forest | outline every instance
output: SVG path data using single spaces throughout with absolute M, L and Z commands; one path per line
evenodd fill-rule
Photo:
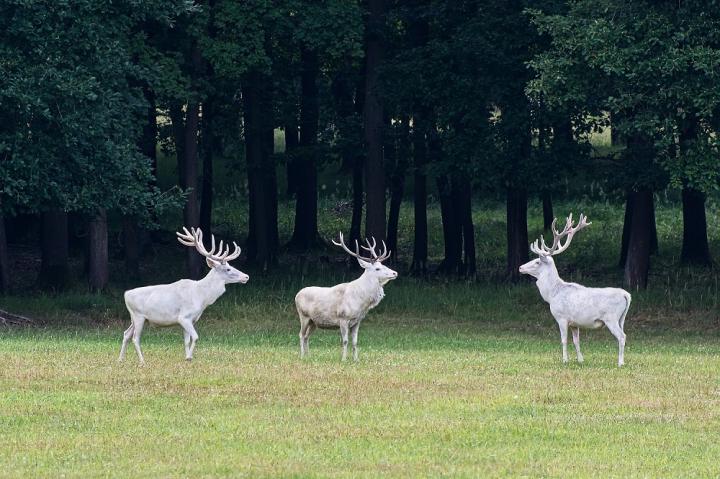
M 720 316 L 720 213 L 720 0 L 0 0 L 0 477 L 625 477 L 720 477 Z
M 658 241 L 655 213 L 657 199 L 668 197 L 683 220 L 678 264 L 711 265 L 706 209 L 716 204 L 719 168 L 717 131 L 720 127 L 720 6 L 715 2 L 521 1 L 483 2 L 475 0 L 361 1 L 188 1 L 50 2 L 11 0 L 0 5 L 0 213 L 0 288 L 13 291 L 13 244 L 36 245 L 41 264 L 34 285 L 56 291 L 81 278 L 96 292 L 108 288 L 110 264 L 119 257 L 124 277 L 137 277 L 154 241 L 163 243 L 162 233 L 185 225 L 234 235 L 242 244 L 244 261 L 254 270 L 271 273 L 287 258 L 321 254 L 330 242 L 318 229 L 330 207 L 346 211 L 345 233 L 351 242 L 368 237 L 386 240 L 394 261 L 416 275 L 436 274 L 471 278 L 490 273 L 477 270 L 484 225 L 474 223 L 473 212 L 487 202 L 506 205 L 504 271 L 491 271 L 493 277 L 518 281 L 518 268 L 528 257 L 528 208 L 542 204 L 543 229 L 549 229 L 559 201 L 571 205 L 592 190 L 624 208 L 620 243 L 606 245 L 615 252 L 627 288 L 644 289 Z M 428 211 L 440 207 L 442 254 L 429 256 Z M 243 231 L 218 216 L 217 204 L 231 202 L 242 218 Z M 199 255 L 187 252 L 187 276 L 197 279 L 205 272 Z M 411 237 L 397 237 L 401 211 L 412 218 Z M 70 274 L 69 259 L 84 257 L 81 276 Z

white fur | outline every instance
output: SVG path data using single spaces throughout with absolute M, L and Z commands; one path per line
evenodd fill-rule
M 301 358 L 309 352 L 309 337 L 317 327 L 329 329 L 339 328 L 342 341 L 342 361 L 346 360 L 349 333 L 352 335 L 353 358 L 356 362 L 358 358 L 357 340 L 360 323 L 371 309 L 378 305 L 384 296 L 383 286 L 389 281 L 397 277 L 397 273 L 383 265 L 378 261 L 372 263 L 364 261 L 358 258 L 359 265 L 364 268 L 363 274 L 356 280 L 331 287 L 306 287 L 299 291 L 294 299 L 301 323 L 300 338 Z
M 595 329 L 605 325 L 618 340 L 619 348 L 618 366 L 624 365 L 624 349 L 626 338 L 624 331 L 624 323 L 631 301 L 631 295 L 623 289 L 615 288 L 590 288 L 574 283 L 565 282 L 560 278 L 552 256 L 541 256 L 519 267 L 520 273 L 528 274 L 538 279 L 536 284 L 543 299 L 550 305 L 550 309 L 560 329 L 563 357 L 563 362 L 568 363 L 567 342 L 567 331 L 571 327 L 578 361 L 583 362 L 579 344 L 579 329 Z
M 225 291 L 225 285 L 229 283 L 246 283 L 250 277 L 226 263 L 206 258 L 210 271 L 203 279 L 196 281 L 185 279 L 169 284 L 142 287 L 126 291 L 124 297 L 126 306 L 130 314 L 132 323 L 124 333 L 119 360 L 124 360 L 127 344 L 131 337 L 140 362 L 144 364 L 144 358 L 140 348 L 140 338 L 145 321 L 161 326 L 181 325 L 184 333 L 186 359 L 191 361 L 198 336 L 194 326 L 206 308 L 215 302 Z

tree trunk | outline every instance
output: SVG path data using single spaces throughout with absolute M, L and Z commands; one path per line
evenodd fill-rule
M 249 225 L 247 245 L 246 249 L 248 261 L 252 263 L 266 263 L 269 256 L 268 246 L 269 242 L 267 225 L 268 209 L 265 203 L 265 195 L 261 193 L 263 189 L 262 174 L 262 166 L 264 158 L 264 147 L 265 139 L 263 134 L 262 121 L 261 74 L 252 71 L 247 77 L 242 86 L 244 114 L 244 125 L 248 186 Z
M 45 289 L 60 290 L 67 286 L 69 269 L 68 262 L 69 251 L 68 222 L 67 213 L 59 210 L 50 210 L 42 213 L 41 256 L 41 269 L 38 284 Z
M 183 188 L 188 191 L 184 208 L 184 226 L 188 228 L 200 226 L 198 183 L 198 138 L 199 116 L 199 103 L 195 102 L 188 103 L 185 123 L 184 140 L 184 153 L 182 162 L 184 175 Z M 194 248 L 186 248 L 188 272 L 190 278 L 196 280 L 202 278 L 203 266 L 203 259 Z
M 392 135 L 386 144 L 385 149 L 386 153 L 389 157 L 387 163 L 392 165 L 392 171 L 389 176 L 390 184 L 390 202 L 387 231 L 387 241 L 388 249 L 391 250 L 391 262 L 397 262 L 398 231 L 400 210 L 404 192 L 405 178 L 407 170 L 407 152 L 408 154 L 407 140 L 409 136 L 409 119 L 405 116 L 398 127 L 400 137 L 395 141 L 397 135 Z M 388 127 L 390 127 L 390 119 L 387 120 Z
M 5 227 L 5 221 L 4 216 L 0 215 L 0 294 L 7 293 L 10 288 L 10 270 L 8 246 Z
M 705 206 L 705 195 L 701 192 L 685 186 L 682 191 L 683 213 L 683 238 L 681 259 L 683 263 L 689 264 L 710 265 L 712 261 L 709 249 L 707 231 L 707 226 Z
M 352 213 L 349 240 L 349 245 L 361 240 L 362 215 L 363 203 L 363 163 L 362 144 L 352 141 L 356 136 L 356 127 L 351 120 L 355 115 L 362 117 L 364 98 L 364 78 L 361 74 L 357 75 L 357 82 L 354 86 L 352 81 L 353 71 L 347 64 L 343 69 L 338 72 L 333 79 L 332 86 L 332 91 L 335 109 L 338 120 L 338 128 L 342 146 L 340 150 L 342 161 L 340 169 L 341 173 L 350 173 L 352 180 Z
M 626 195 L 626 204 L 624 216 L 623 229 L 621 243 L 621 247 L 620 258 L 618 266 L 621 268 L 625 268 L 630 238 L 631 227 L 633 214 L 633 209 L 635 197 L 634 193 L 632 191 L 628 191 Z
M 414 179 L 413 192 L 414 226 L 413 258 L 411 268 L 414 273 L 424 274 L 427 270 L 428 248 L 427 209 L 427 180 L 425 168 L 427 163 L 428 147 L 426 139 L 429 129 L 430 112 L 418 100 L 413 106 L 413 127 L 412 136 L 413 158 L 413 173 Z M 414 48 L 420 48 L 427 45 L 429 36 L 429 25 L 425 16 L 416 16 L 409 24 L 408 31 L 411 44 Z M 422 2 L 424 7 L 427 2 Z
M 450 181 L 447 176 L 439 176 L 437 179 L 437 186 L 440 200 L 444 245 L 444 258 L 439 267 L 439 271 L 446 274 L 455 274 L 461 272 L 462 258 L 462 228 L 459 219 L 459 213 L 456 208 L 457 202 L 454 196 L 455 191 Z
M 625 285 L 631 289 L 643 289 L 647 288 L 651 242 L 651 223 L 653 203 L 652 191 L 648 189 L 644 189 L 631 193 L 634 196 L 630 229 L 630 236 L 628 246 L 627 260 L 625 266 Z
M 527 227 L 527 193 L 525 189 L 514 187 L 508 187 L 507 194 L 507 271 L 509 276 L 512 281 L 516 281 L 520 279 L 519 267 L 528 261 L 529 257 L 528 253 L 529 247 Z
M 380 83 L 378 77 L 384 54 L 383 33 L 385 18 L 385 0 L 368 0 L 368 25 L 366 31 L 366 77 L 364 119 L 364 129 L 367 155 L 365 165 L 366 205 L 366 214 L 365 237 L 375 237 L 377 241 L 384 240 L 386 236 L 386 216 L 385 175 L 383 157 L 383 108 L 379 91 Z
M 572 123 L 570 118 L 563 118 L 553 123 L 552 127 L 553 131 L 553 135 L 551 147 L 554 151 L 556 155 L 563 155 L 568 153 L 572 148 L 574 141 L 575 143 Z
M 651 225 L 650 248 L 650 255 L 659 255 L 659 243 L 658 239 L 657 230 L 655 210 L 655 205 L 653 200 L 651 207 L 651 220 L 650 225 Z
M 178 175 L 179 183 L 181 186 L 185 184 L 184 163 L 185 154 L 184 150 L 185 136 L 185 122 L 181 104 L 177 103 L 172 103 L 169 108 L 169 115 L 171 120 L 173 141 L 175 145 L 176 154 L 178 169 Z
M 362 151 L 362 145 L 358 145 L 358 148 L 354 149 L 352 161 L 352 213 L 350 233 L 351 245 L 356 241 L 361 242 L 362 217 L 364 202 L 364 182 L 363 178 L 365 157 Z M 364 117 L 365 95 L 364 69 L 361 69 L 361 77 L 356 86 L 355 103 L 355 113 L 360 117 Z
M 91 290 L 96 292 L 104 290 L 107 287 L 109 274 L 108 255 L 108 228 L 106 211 L 101 208 L 96 211 L 89 221 L 89 285 Z
M 285 147 L 286 167 L 287 195 L 290 199 L 297 194 L 298 188 L 298 174 L 297 159 L 295 158 L 296 150 L 299 145 L 298 130 L 297 120 L 293 114 L 286 122 L 284 127 L 285 131 Z
M 425 129 L 420 114 L 415 114 L 413 121 L 413 141 L 414 183 L 413 197 L 414 205 L 414 236 L 413 257 L 411 269 L 414 273 L 424 274 L 427 270 L 428 244 L 427 215 L 427 180 L 425 170 L 425 166 L 427 158 L 427 146 L 425 136 Z
M 543 217 L 543 229 L 548 232 L 551 228 L 554 217 L 552 198 L 551 193 L 546 191 L 542 193 Z
M 277 167 L 275 158 L 274 124 L 272 117 L 272 101 L 269 89 L 266 94 L 265 105 L 267 116 L 263 124 L 265 132 L 266 144 L 265 144 L 263 168 L 264 188 L 269 213 L 268 218 L 269 255 L 268 263 L 274 265 L 276 262 L 279 249 L 278 210 L 278 196 Z
M 212 231 L 212 213 L 214 192 L 213 163 L 217 140 L 214 127 L 215 106 L 214 99 L 211 95 L 202 106 L 202 136 L 203 156 L 202 187 L 200 203 L 199 223 L 201 228 L 206 235 L 210 235 Z
M 683 240 L 681 254 L 681 261 L 687 264 L 710 265 L 712 261 L 709 250 L 707 234 L 707 224 L 705 208 L 705 194 L 685 184 L 682 191 L 683 213 Z M 691 150 L 698 137 L 699 126 L 697 117 L 691 114 L 684 119 L 680 136 L 680 154 L 684 156 Z
M 339 152 L 341 157 L 341 164 L 340 171 L 344 173 L 352 171 L 352 169 L 357 151 L 363 146 L 351 141 L 356 134 L 356 129 L 352 122 L 353 117 L 357 110 L 357 105 L 354 101 L 353 95 L 355 93 L 351 79 L 353 74 L 351 67 L 346 65 L 334 77 L 332 81 L 331 88 L 334 109 L 341 147 Z
M 472 190 L 469 178 L 466 174 L 457 178 L 456 183 L 458 203 L 457 208 L 460 224 L 462 231 L 462 237 L 464 256 L 463 262 L 464 270 L 464 274 L 468 276 L 474 276 L 476 272 L 476 256 L 474 230 L 474 225 L 472 215 Z
M 305 251 L 311 248 L 317 243 L 319 238 L 317 218 L 317 170 L 315 156 L 319 123 L 319 104 L 317 78 L 319 74 L 319 62 L 317 52 L 302 47 L 301 52 L 301 99 L 299 153 L 297 175 L 298 179 L 296 209 L 294 229 L 290 244 L 293 249 Z
M 277 250 L 277 188 L 272 151 L 272 114 L 268 88 L 269 78 L 258 72 L 250 72 L 243 84 L 246 158 L 249 190 L 249 226 L 247 248 L 248 261 L 266 271 L 274 263 Z
M 140 235 L 138 223 L 134 218 L 125 216 L 123 219 L 123 233 L 124 253 L 125 265 L 128 275 L 132 278 L 137 278 L 139 274 L 140 246 Z
M 356 158 L 353 165 L 352 176 L 352 212 L 350 232 L 350 240 L 352 245 L 356 241 L 360 242 L 362 238 L 361 232 L 363 207 L 364 203 L 364 185 L 363 178 L 364 166 L 362 158 Z
M 635 196 L 633 192 L 628 192 L 626 198 L 626 205 L 624 217 L 623 230 L 621 242 L 621 249 L 619 265 L 620 268 L 624 268 L 626 263 L 629 244 L 633 210 L 633 204 Z M 659 245 L 657 233 L 654 202 L 653 201 L 650 217 L 650 255 L 658 254 L 659 250 Z
M 404 171 L 402 176 L 397 176 L 393 178 L 390 188 L 391 190 L 391 197 L 387 229 L 388 233 L 388 239 L 387 244 L 389 249 L 392 251 L 391 255 L 391 259 L 394 263 L 397 259 L 398 233 L 399 217 L 404 189 Z

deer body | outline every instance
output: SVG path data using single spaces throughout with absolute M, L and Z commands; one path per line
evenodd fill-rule
M 301 358 L 309 352 L 309 337 L 316 328 L 327 329 L 340 329 L 342 344 L 342 360 L 346 359 L 349 336 L 352 335 L 353 359 L 358 360 L 357 340 L 360 324 L 370 310 L 379 304 L 384 296 L 383 286 L 389 281 L 397 277 L 397 273 L 381 264 L 387 257 L 387 249 L 378 257 L 374 252 L 374 247 L 368 241 L 368 247 L 362 246 L 373 254 L 374 258 L 364 258 L 359 255 L 359 247 L 354 254 L 341 244 L 349 253 L 357 258 L 359 263 L 365 270 L 358 279 L 331 287 L 306 287 L 299 291 L 295 298 L 296 308 L 301 321 L 300 338 Z M 344 241 L 341 233 L 340 240 Z
M 344 283 L 331 287 L 308 287 L 301 290 L 296 296 L 296 305 L 298 305 L 298 311 L 302 310 L 302 314 L 312 319 L 316 326 L 323 329 L 338 328 L 341 321 L 347 321 L 349 325 L 353 326 L 361 321 L 370 309 L 378 305 L 384 296 L 384 290 L 377 280 L 364 272 L 361 277 L 349 283 Z
M 246 283 L 250 277 L 226 263 L 240 255 L 240 249 L 236 244 L 234 253 L 229 254 L 229 245 L 223 252 L 223 245 L 221 241 L 219 251 L 215 253 L 215 242 L 213 236 L 211 251 L 207 251 L 202 244 L 202 233 L 200 229 L 192 229 L 192 234 L 185 229 L 185 234 L 178 233 L 178 241 L 188 246 L 195 246 L 200 254 L 205 255 L 210 271 L 204 278 L 198 281 L 183 279 L 170 284 L 147 286 L 126 291 L 124 295 L 125 303 L 131 317 L 131 325 L 124 333 L 119 360 L 123 361 L 128 343 L 132 338 L 140 363 L 144 363 L 144 359 L 140 346 L 140 337 L 146 321 L 159 326 L 179 325 L 183 329 L 186 359 L 191 361 L 198 336 L 194 326 L 206 308 L 214 303 L 224 292 L 228 283 Z
M 178 324 L 178 317 L 183 314 L 194 317 L 193 323 L 197 321 L 207 307 L 213 304 L 225 291 L 225 282 L 212 270 L 201 280 L 197 281 L 183 279 L 170 284 L 142 287 L 126 291 L 124 295 L 126 306 L 145 316 L 147 321 L 159 326 L 168 326 Z
M 554 221 L 552 228 L 555 238 L 552 246 L 548 248 L 542 239 L 540 246 L 536 240 L 530 249 L 540 257 L 520 266 L 520 273 L 531 275 L 537 279 L 536 285 L 543 299 L 547 302 L 560 330 L 563 358 L 563 362 L 568 362 L 567 343 L 567 331 L 571 328 L 578 361 L 583 361 L 579 343 L 579 329 L 595 329 L 605 326 L 617 338 L 619 347 L 618 366 L 624 365 L 624 349 L 626 337 L 624 330 L 624 323 L 631 301 L 631 294 L 619 288 L 590 288 L 574 283 L 565 282 L 560 278 L 552 256 L 565 250 L 569 245 L 575 232 L 589 225 L 582 214 L 577 227 L 572 228 L 572 215 L 570 215 L 563 233 L 557 232 Z M 568 238 L 564 245 L 560 242 L 564 236 Z

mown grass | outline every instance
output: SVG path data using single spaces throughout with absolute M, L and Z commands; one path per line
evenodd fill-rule
M 510 476 L 712 477 L 720 474 L 716 458 L 720 450 L 720 384 L 718 377 L 717 333 L 656 331 L 628 320 L 627 368 L 616 368 L 616 344 L 605 330 L 582 335 L 586 363 L 561 365 L 558 340 L 552 319 L 537 303 L 528 287 L 513 288 L 504 301 L 511 318 L 500 318 L 497 303 L 478 300 L 471 312 L 465 305 L 459 315 L 441 289 L 421 291 L 438 308 L 399 312 L 396 305 L 381 306 L 361 328 L 361 362 L 340 363 L 337 332 L 319 332 L 311 339 L 311 359 L 299 361 L 295 319 L 288 310 L 275 311 L 271 304 L 246 306 L 253 298 L 242 290 L 228 296 L 199 326 L 201 337 L 194 362 L 183 362 L 180 332 L 170 329 L 149 329 L 143 338 L 147 366 L 138 366 L 133 352 L 123 364 L 115 362 L 122 326 L 114 321 L 103 326 L 4 331 L 0 347 L 0 460 L 3 477 L 327 477 L 428 476 L 487 477 Z M 398 291 L 390 286 L 388 300 Z
M 128 322 L 121 298 L 123 288 L 182 278 L 182 249 L 170 242 L 144 257 L 141 279 L 127 279 L 119 261 L 113 263 L 113 288 L 102 295 L 87 294 L 81 284 L 57 296 L 31 290 L 0 298 L 0 307 L 43 320 L 41 327 L 0 330 L 0 477 L 407 477 L 430 476 L 475 477 L 714 477 L 719 475 L 720 385 L 717 271 L 678 266 L 680 214 L 670 203 L 661 202 L 657 212 L 661 254 L 654 258 L 649 291 L 634 292 L 627 324 L 626 368 L 616 368 L 617 344 L 606 330 L 581 333 L 585 363 L 561 365 L 557 327 L 532 283 L 511 285 L 504 281 L 504 213 L 500 204 L 484 203 L 475 206 L 479 275 L 471 281 L 434 276 L 422 279 L 406 275 L 412 236 L 411 211 L 403 208 L 400 230 L 400 278 L 386 287 L 387 296 L 360 329 L 361 362 L 340 363 L 337 331 L 318 331 L 311 339 L 311 358 L 298 360 L 297 320 L 291 300 L 298 289 L 308 284 L 331 284 L 357 276 L 357 268 L 343 268 L 340 255 L 329 248 L 301 258 L 286 254 L 273 275 L 250 269 L 251 283 L 233 286 L 201 319 L 195 362 L 184 362 L 181 333 L 175 329 L 148 328 L 142 338 L 147 365 L 140 367 L 132 350 L 123 364 L 116 361 L 122 331 Z M 595 285 L 621 285 L 621 273 L 616 266 L 622 216 L 620 204 L 592 199 L 556 205 L 557 214 L 584 211 L 593 223 L 557 261 L 562 277 Z M 217 204 L 218 234 L 239 239 L 245 230 L 243 210 L 229 200 Z M 338 201 L 324 199 L 321 232 L 327 239 L 346 226 L 349 214 Z M 429 210 L 432 263 L 442 257 L 439 214 L 435 206 Z M 717 207 L 707 208 L 712 251 L 719 251 Z M 530 237 L 541 233 L 538 204 L 530 209 Z M 291 216 L 291 205 L 283 205 L 282 222 Z M 282 223 L 283 239 L 292 230 Z

